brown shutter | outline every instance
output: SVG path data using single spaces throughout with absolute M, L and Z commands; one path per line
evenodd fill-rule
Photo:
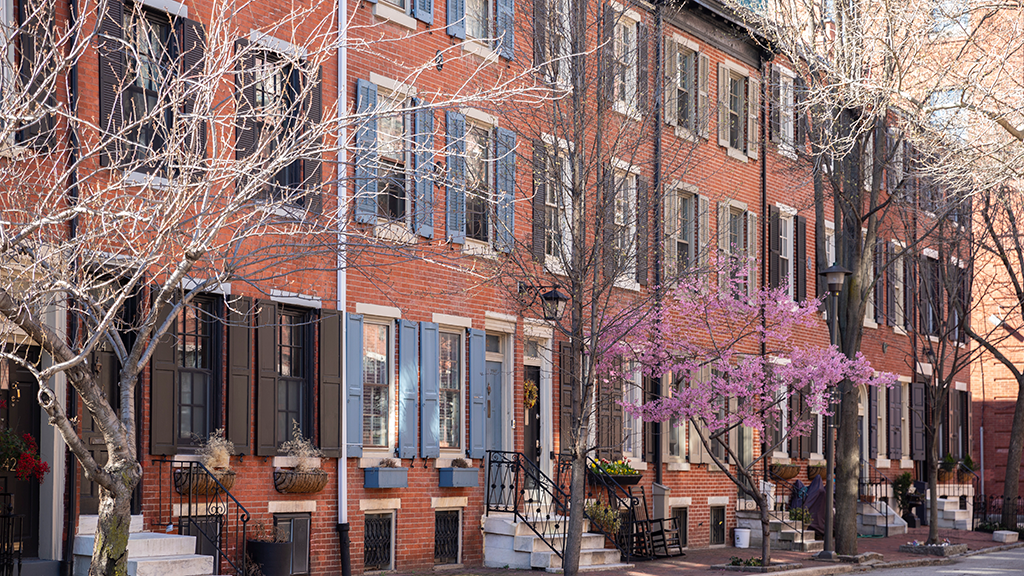
M 228 439 L 233 443 L 238 454 L 247 455 L 252 454 L 252 394 L 251 381 L 252 377 L 251 362 L 252 355 L 251 298 L 247 297 L 232 298 L 226 303 L 228 328 L 227 426 L 226 431 Z
M 774 206 L 769 206 L 769 284 L 770 288 L 778 288 L 781 283 L 781 264 L 780 260 L 781 248 L 781 238 L 780 234 L 781 216 L 781 212 L 779 208 Z
M 874 321 L 879 324 L 885 323 L 885 280 L 883 272 L 885 269 L 885 244 L 880 238 L 876 238 L 874 257 L 873 266 L 874 264 L 874 301 L 875 305 L 874 316 Z
M 770 76 L 770 100 L 769 104 L 770 116 L 770 138 L 773 143 L 779 143 L 782 141 L 781 130 L 781 85 L 780 72 L 777 65 L 772 64 Z
M 551 77 L 550 71 L 551 69 L 546 43 L 546 35 L 548 23 L 547 14 L 547 0 L 533 0 L 534 66 L 541 70 L 541 78 L 545 81 Z M 550 52 L 554 53 L 554 49 Z
M 601 198 L 599 204 L 600 217 L 603 249 L 603 267 L 606 281 L 614 281 L 618 273 L 618 252 L 615 245 L 615 183 L 611 166 L 606 165 L 602 167 L 604 172 L 601 182 L 600 190 Z
M 572 436 L 571 432 L 573 417 L 574 376 L 575 370 L 571 342 L 559 342 L 559 382 L 560 386 L 559 403 L 559 425 L 560 453 L 565 454 L 571 453 Z
M 599 401 L 605 408 L 606 418 L 602 418 L 601 422 L 606 422 L 605 446 L 611 459 L 621 459 L 623 443 L 623 411 L 620 403 L 623 397 L 623 387 L 627 384 L 621 379 L 615 379 L 608 383 L 608 392 L 604 399 Z
M 532 252 L 534 259 L 538 262 L 543 263 L 545 258 L 546 201 L 547 187 L 547 147 L 541 140 L 534 140 L 533 145 L 533 191 Z M 552 193 L 559 189 L 557 182 L 553 187 Z M 537 0 L 539 4 L 545 0 Z
M 642 286 L 646 286 L 648 282 L 649 269 L 648 261 L 649 241 L 648 216 L 649 209 L 648 186 L 647 181 L 642 178 L 637 178 L 637 207 L 636 216 L 637 220 L 636 253 L 636 280 Z
M 178 33 L 181 44 L 181 58 L 182 74 L 184 78 L 200 80 L 205 70 L 205 59 L 206 39 L 204 27 L 198 22 L 182 17 L 178 22 Z M 184 116 L 175 119 L 176 122 L 185 122 L 184 138 L 186 157 L 193 156 L 197 160 L 206 158 L 207 146 L 207 123 L 204 117 L 192 120 L 194 117 L 197 97 L 195 85 L 189 85 L 188 91 L 185 95 L 183 101 Z M 187 160 L 186 166 L 196 160 Z
M 902 404 L 901 400 L 902 388 L 902 383 L 897 382 L 893 387 L 888 389 L 888 416 L 887 420 L 888 428 L 888 458 L 893 459 L 898 459 L 902 458 Z
M 803 459 L 809 459 L 811 452 L 811 447 L 816 431 L 812 428 L 811 432 L 801 438 L 799 456 Z M 800 417 L 801 421 L 812 419 L 817 420 L 810 412 L 810 408 L 805 394 L 801 391 L 799 404 L 800 408 Z
M 604 71 L 603 78 L 600 79 L 599 84 L 602 97 L 608 100 L 614 100 L 614 90 L 613 75 L 615 53 L 614 30 L 615 21 L 617 16 L 615 11 L 610 4 L 604 4 L 603 39 L 605 43 L 603 63 Z
M 342 444 L 341 437 L 341 417 L 343 410 L 342 404 L 344 397 L 342 393 L 343 360 L 342 337 L 342 315 L 332 310 L 324 310 L 320 328 L 319 364 L 320 368 L 319 416 L 320 448 L 327 457 L 340 457 Z
M 649 71 L 648 72 L 649 33 L 649 29 L 644 23 L 638 23 L 637 28 L 638 56 L 637 59 L 637 95 L 638 99 L 637 106 L 641 113 L 646 113 L 650 106 Z
M 154 455 L 172 455 L 176 453 L 177 420 L 177 364 L 175 356 L 176 323 L 172 323 L 165 334 L 159 339 L 153 354 L 151 364 L 151 383 L 150 398 L 151 402 L 150 431 L 150 453 Z M 158 315 L 155 327 L 159 327 L 167 318 L 172 304 L 164 304 Z
M 101 163 L 106 166 L 116 165 L 120 160 L 120 151 L 117 143 L 123 124 L 123 104 L 121 100 L 121 88 L 125 75 L 125 66 L 122 39 L 123 3 L 116 0 L 109 0 L 106 4 L 106 11 L 99 20 L 99 35 L 97 49 L 99 68 L 99 128 L 103 135 L 103 152 L 101 156 Z
M 800 392 L 796 390 L 790 390 L 788 400 L 788 424 L 787 428 L 788 442 L 788 447 L 787 451 L 791 457 L 796 457 L 799 453 L 799 449 L 800 438 L 792 433 L 792 428 L 800 419 Z
M 254 55 L 249 47 L 249 41 L 245 39 L 240 39 L 235 41 L 236 60 L 236 114 L 235 135 L 236 139 L 235 148 L 236 159 L 241 160 L 249 157 L 256 151 L 257 141 L 256 126 L 253 111 L 255 104 L 255 86 L 253 69 L 255 65 Z
M 643 421 L 644 434 L 643 439 L 644 444 L 643 449 L 644 461 L 652 464 L 656 461 L 657 455 L 657 444 L 655 436 L 655 422 Z M 642 378 L 644 390 L 644 402 L 650 402 L 660 398 L 660 379 L 651 378 L 645 374 Z M 666 428 L 668 424 L 662 425 L 662 431 Z M 623 408 L 619 406 L 620 413 Z
M 305 109 L 307 131 L 311 131 L 317 135 L 312 145 L 312 149 L 307 151 L 303 160 L 303 179 L 309 211 L 316 214 L 322 213 L 323 203 L 321 186 L 322 182 L 322 166 L 321 155 L 323 147 L 323 137 L 321 132 L 322 110 L 322 68 L 318 68 L 315 82 L 309 87 Z
M 925 440 L 925 426 L 924 422 L 925 412 L 925 384 L 920 382 L 913 382 L 910 386 L 910 414 L 911 436 L 911 458 L 916 461 L 924 461 L 926 457 Z
M 256 431 L 256 454 L 262 456 L 276 456 L 278 451 L 276 443 L 277 433 L 276 427 L 277 415 L 276 399 L 277 391 L 276 341 L 278 317 L 276 303 L 269 300 L 259 300 L 257 304 L 257 356 Z
M 864 457 L 867 459 L 875 459 L 878 453 L 878 411 L 879 407 L 878 396 L 878 390 L 876 386 L 868 386 L 869 405 L 868 408 L 868 454 Z

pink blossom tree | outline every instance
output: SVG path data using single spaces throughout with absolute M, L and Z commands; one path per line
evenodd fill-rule
M 762 526 L 762 563 L 770 564 L 769 512 L 771 503 L 755 478 L 758 465 L 791 437 L 807 435 L 812 428 L 811 413 L 791 414 L 787 428 L 781 431 L 782 409 L 794 394 L 804 394 L 810 410 L 821 415 L 830 413 L 829 391 L 845 379 L 856 385 L 889 385 L 897 379 L 891 373 L 876 375 L 867 360 L 858 352 L 852 360 L 831 345 L 824 344 L 828 339 L 822 316 L 818 313 L 819 299 L 794 303 L 783 289 L 746 290 L 744 274 L 738 273 L 723 281 L 723 290 L 713 290 L 702 280 L 684 280 L 671 291 L 662 308 L 645 321 L 625 321 L 619 338 L 612 338 L 597 372 L 613 379 L 624 376 L 616 373 L 625 357 L 640 365 L 651 378 L 671 377 L 679 386 L 673 395 L 642 404 L 623 404 L 625 410 L 647 421 L 693 423 L 701 443 L 714 462 L 741 491 L 757 503 Z M 760 455 L 745 463 L 728 440 L 729 431 L 742 426 L 758 432 L 761 443 Z M 714 444 L 720 445 L 722 451 L 712 450 Z

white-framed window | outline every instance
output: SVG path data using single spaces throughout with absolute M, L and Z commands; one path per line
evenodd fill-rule
M 494 14 L 490 0 L 465 0 L 466 37 L 489 43 L 494 35 Z
M 835 228 L 833 222 L 825 221 L 825 236 L 824 243 L 826 263 L 829 266 L 836 262 L 837 253 L 836 250 L 836 241 Z
M 869 190 L 872 188 L 874 175 L 874 133 L 868 135 L 864 138 L 861 150 L 861 160 L 860 164 L 861 168 L 861 182 L 864 190 Z
M 680 37 L 665 37 L 665 122 L 677 127 L 677 135 L 707 137 L 707 115 L 709 60 L 707 54 L 699 52 L 696 44 Z
M 544 179 L 546 183 L 544 214 L 544 242 L 545 268 L 559 274 L 564 274 L 565 266 L 571 262 L 572 246 L 572 207 L 571 203 L 572 165 L 568 143 L 560 139 L 556 142 L 554 138 L 546 137 L 545 172 Z
M 534 64 L 543 70 L 546 82 L 550 85 L 554 85 L 563 90 L 571 90 L 570 61 L 569 57 L 571 53 L 570 43 L 571 33 L 569 16 L 570 12 L 569 0 L 546 0 L 547 20 L 545 27 L 545 45 L 542 52 L 537 54 L 538 61 Z
M 719 110 L 718 121 L 718 141 L 720 146 L 726 147 L 731 156 L 744 161 L 748 158 L 757 158 L 757 139 L 759 99 L 759 81 L 749 76 L 749 72 L 741 66 L 724 62 L 718 64 L 718 106 Z
M 786 289 L 786 293 L 791 299 L 795 299 L 795 234 L 793 214 L 787 210 L 781 210 L 779 222 L 780 248 L 779 256 L 780 272 L 780 280 Z
M 623 457 L 635 460 L 642 461 L 644 453 L 643 446 L 643 420 L 639 417 L 623 410 Z M 642 403 L 643 399 L 642 377 L 637 367 L 631 364 L 627 371 L 630 377 L 623 380 L 622 398 L 624 403 L 635 405 Z
M 463 333 L 442 330 L 439 334 L 439 395 L 438 399 L 440 415 L 439 442 L 441 449 L 460 449 L 462 444 L 462 417 L 464 409 L 462 404 L 464 375 L 463 349 Z
M 918 308 L 920 312 L 920 322 L 919 329 L 924 334 L 932 336 L 938 335 L 941 310 L 941 273 L 938 260 L 926 254 L 921 257 L 919 263 L 920 268 L 918 276 L 919 285 L 917 289 L 918 301 Z
M 757 215 L 747 210 L 746 204 L 736 201 L 719 201 L 718 210 L 719 265 L 728 267 L 719 276 L 721 290 L 735 290 L 740 294 L 752 295 L 757 286 L 756 276 L 757 272 Z
M 678 461 L 683 461 L 688 455 L 687 434 L 687 421 L 673 417 L 663 425 L 667 427 L 667 455 L 671 458 Z M 664 377 L 663 385 L 665 390 L 665 396 L 669 398 L 673 397 L 682 389 L 683 383 L 681 379 L 677 379 L 672 373 Z
M 931 11 L 933 23 L 932 30 L 932 36 L 956 36 L 965 34 L 969 31 L 970 21 L 970 8 L 966 0 L 934 0 L 935 4 Z
M 363 446 L 369 450 L 391 451 L 394 442 L 393 391 L 393 322 L 365 320 L 363 331 Z
M 681 186 L 669 192 L 666 198 L 666 220 L 665 240 L 666 270 L 669 278 L 677 276 L 696 264 L 698 245 L 698 207 L 700 203 L 698 195 L 693 192 L 692 188 Z
M 467 122 L 466 134 L 466 234 L 468 239 L 486 243 L 490 243 L 493 238 L 492 222 L 495 203 L 494 198 L 494 179 L 493 175 L 494 159 L 494 146 L 493 127 L 478 122 Z
M 794 143 L 796 138 L 795 81 L 795 73 L 786 67 L 779 65 L 772 66 L 771 90 L 773 107 L 771 111 L 772 133 L 772 139 L 784 153 L 790 154 L 794 153 Z
M 378 103 L 382 114 L 377 120 L 377 149 L 379 156 L 377 187 L 377 216 L 383 220 L 407 223 L 411 211 L 411 200 L 409 192 L 410 169 L 412 164 L 409 151 L 410 138 L 409 97 L 401 91 L 392 91 L 378 88 Z
M 904 151 L 905 143 L 900 133 L 893 129 L 888 129 L 889 159 L 889 164 L 887 172 L 887 188 L 890 193 L 902 198 L 903 194 L 900 187 L 903 182 L 904 176 Z
M 877 441 L 877 458 L 888 458 L 888 428 L 887 423 L 888 419 L 887 415 L 889 404 L 887 394 L 887 389 L 883 387 L 878 387 L 875 392 L 876 396 L 876 401 L 877 431 L 876 435 Z
M 638 93 L 640 28 L 639 17 L 633 11 L 617 11 L 613 28 L 613 45 L 612 83 L 614 107 L 618 111 L 625 114 L 634 114 L 638 109 Z
M 637 239 L 636 238 L 636 203 L 638 174 L 621 168 L 613 170 L 614 205 L 613 236 L 611 240 L 613 249 L 616 255 L 616 266 L 617 276 L 620 281 L 632 280 L 635 276 Z
M 890 275 L 893 285 L 893 309 L 892 313 L 894 329 L 901 332 L 904 330 L 906 321 L 905 260 L 905 256 L 902 254 L 903 248 L 901 244 L 897 242 L 893 242 L 893 251 L 896 255 L 895 262 L 891 264 L 890 271 Z
M 929 106 L 933 109 L 929 117 L 929 123 L 936 129 L 959 140 L 965 140 L 967 136 L 967 123 L 962 110 L 963 89 L 946 89 L 933 92 L 929 95 Z
M 876 306 L 881 304 L 876 301 L 876 291 L 873 286 L 875 276 L 874 259 L 872 265 L 868 267 L 868 276 L 866 282 L 865 287 L 872 287 L 868 289 L 865 298 L 865 309 L 864 324 L 868 327 L 877 328 L 876 317 Z M 866 237 L 867 229 L 862 229 L 862 237 Z M 876 244 L 876 250 L 883 246 L 880 244 Z

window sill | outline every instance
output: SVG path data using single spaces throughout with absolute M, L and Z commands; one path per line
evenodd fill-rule
M 865 318 L 863 325 L 866 329 L 867 328 L 877 329 L 879 325 L 874 321 L 867 318 Z
M 808 466 L 824 466 L 828 464 L 823 454 L 812 453 L 808 461 Z
M 442 451 L 441 456 L 434 460 L 434 468 L 447 468 L 452 466 L 452 462 L 454 459 L 461 458 L 467 462 L 470 468 L 476 468 L 477 464 L 474 460 L 459 454 L 446 453 Z
M 379 466 L 380 461 L 387 459 L 392 459 L 400 463 L 400 460 L 392 455 L 392 452 L 381 452 L 369 453 L 361 458 L 359 458 L 358 467 L 362 469 L 367 468 L 374 468 Z
M 564 268 L 559 258 L 555 257 L 556 256 L 545 255 L 545 268 L 549 273 L 563 277 L 567 276 Z
M 265 200 L 257 202 L 257 209 L 258 209 L 270 215 L 297 221 L 304 221 L 307 211 L 297 206 L 293 206 L 282 204 L 278 204 Z
M 791 160 L 795 161 L 798 159 L 796 151 L 792 144 L 788 143 L 780 143 L 778 146 L 779 154 Z
M 905 329 L 898 326 L 893 326 L 893 332 L 898 335 L 903 335 L 903 336 L 907 335 L 907 331 Z
M 891 467 L 891 460 L 886 458 L 876 457 L 875 466 L 878 468 L 887 468 Z
M 33 149 L 30 147 L 17 144 L 7 145 L 0 147 L 0 158 L 4 158 L 16 160 L 23 160 L 29 158 L 33 153 Z
M 377 224 L 374 228 L 374 236 L 382 240 L 395 243 L 416 244 L 416 236 L 408 228 L 404 223 L 394 222 L 387 222 L 383 224 Z
M 171 181 L 165 177 L 137 172 L 132 172 L 124 175 L 124 184 L 127 186 L 135 186 L 160 190 L 168 190 L 171 186 Z
M 901 459 L 900 462 L 900 468 L 903 469 L 911 469 L 915 466 L 913 460 Z
M 481 41 L 472 39 L 467 39 L 463 44 L 463 51 L 476 55 L 489 62 L 497 62 L 498 58 L 496 51 L 491 47 Z
M 641 114 L 636 109 L 625 102 L 624 101 L 616 100 L 612 106 L 612 110 L 618 113 L 628 117 L 638 122 L 642 120 Z
M 726 146 L 727 155 L 732 158 L 739 161 L 746 163 L 750 160 L 745 153 L 729 146 Z
M 279 456 L 273 458 L 272 465 L 276 468 L 293 468 L 297 467 L 300 459 L 297 457 Z M 321 464 L 321 458 L 313 458 L 312 460 L 315 467 L 319 468 Z
M 667 470 L 673 472 L 678 471 L 690 471 L 690 464 L 685 462 L 667 462 Z
M 615 287 L 636 292 L 640 292 L 640 284 L 636 281 L 628 277 L 623 278 L 621 277 L 614 282 Z
M 789 454 L 784 452 L 775 451 L 772 455 L 771 463 L 776 464 L 792 464 L 792 458 L 790 458 Z
M 489 258 L 497 258 L 497 254 L 489 243 L 473 239 L 467 237 L 462 249 L 463 255 L 470 256 L 475 256 Z
M 699 139 L 697 135 L 692 131 L 684 126 L 674 125 L 674 132 L 677 138 L 688 141 L 694 143 L 699 143 Z
M 417 27 L 416 19 L 397 8 L 391 6 L 383 2 L 379 2 L 374 5 L 373 12 L 374 16 L 390 21 L 415 31 Z

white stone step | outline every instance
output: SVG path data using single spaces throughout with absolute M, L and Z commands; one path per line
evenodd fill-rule
M 192 554 L 190 555 L 151 557 L 146 557 L 128 560 L 128 576 L 207 576 L 212 574 L 214 569 L 214 557 Z
M 516 536 L 514 542 L 514 549 L 519 552 L 526 552 L 530 553 L 553 550 L 560 551 L 564 544 L 564 538 L 557 538 L 551 539 L 547 542 L 543 539 L 535 535 L 529 536 Z M 586 533 L 582 535 L 581 549 L 598 549 L 603 547 L 605 543 L 605 537 L 600 534 Z
M 146 557 L 178 556 L 194 554 L 196 549 L 196 537 L 174 534 L 142 532 L 129 534 L 128 549 L 129 558 Z M 85 535 L 80 534 L 74 538 L 73 550 L 75 555 L 86 556 L 92 556 L 95 543 L 95 534 Z
M 937 504 L 938 510 L 943 511 L 950 511 L 959 510 L 960 506 L 959 499 L 949 498 L 937 498 Z
M 600 548 L 598 549 L 581 549 L 579 564 L 581 568 L 584 566 L 598 566 L 616 564 L 620 563 L 621 559 L 618 549 L 608 549 Z M 562 565 L 562 558 L 552 550 L 536 552 L 531 554 L 531 566 L 534 568 L 541 568 L 547 570 L 552 568 L 560 570 Z
M 531 536 L 536 534 L 526 522 L 518 521 L 511 515 L 491 515 L 483 518 L 483 529 L 485 533 L 500 534 L 511 536 Z M 538 519 L 530 522 L 537 531 L 546 534 L 563 532 L 567 530 L 568 522 L 568 517 L 557 516 L 550 519 Z M 589 531 L 590 524 L 588 520 L 584 519 L 583 532 Z
M 78 522 L 77 534 L 95 534 L 98 524 L 98 515 L 79 515 Z M 142 515 L 131 515 L 130 532 L 135 533 L 142 532 L 144 523 Z
M 957 509 L 955 510 L 943 510 L 939 511 L 939 515 L 940 519 L 949 520 L 968 520 L 972 517 L 970 511 Z

